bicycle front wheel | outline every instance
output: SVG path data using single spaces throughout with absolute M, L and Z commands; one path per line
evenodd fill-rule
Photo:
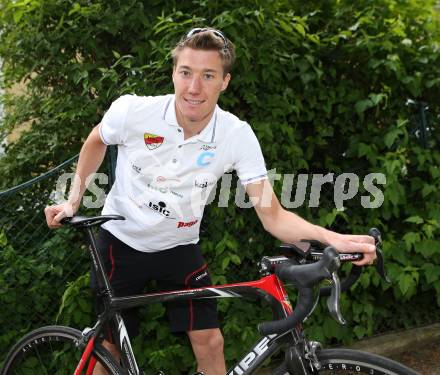
M 82 356 L 82 351 L 78 346 L 82 336 L 81 332 L 73 328 L 61 326 L 47 326 L 35 330 L 24 336 L 10 351 L 5 360 L 3 368 L 0 375 L 32 375 L 41 374 L 60 375 L 73 374 Z M 96 344 L 92 352 L 97 361 L 101 363 L 111 375 L 123 374 L 120 366 L 116 364 L 109 353 L 100 345 Z
M 367 375 L 419 375 L 421 374 L 399 363 L 387 358 L 366 352 L 347 349 L 326 349 L 318 351 L 317 355 L 322 368 L 319 371 L 310 373 L 322 375 L 358 375 L 362 374 Z M 281 375 L 290 374 L 284 362 L 280 367 L 272 371 L 272 374 Z

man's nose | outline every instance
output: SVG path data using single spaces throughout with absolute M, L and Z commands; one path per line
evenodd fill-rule
M 192 93 L 199 93 L 201 89 L 201 81 L 200 77 L 196 76 L 192 77 L 189 87 L 189 92 Z

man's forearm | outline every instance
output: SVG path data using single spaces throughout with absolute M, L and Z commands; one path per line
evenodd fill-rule
M 266 228 L 273 236 L 284 242 L 290 243 L 299 241 L 304 239 L 307 240 L 316 240 L 326 244 L 331 243 L 333 239 L 339 235 L 339 234 L 326 229 L 320 226 L 312 224 L 299 216 L 286 210 L 280 209 L 278 215 L 279 216 L 272 221 L 272 225 L 269 224 Z
M 68 201 L 76 211 L 80 205 L 82 197 L 87 187 L 88 178 L 96 172 L 101 164 L 104 158 L 107 146 L 101 141 L 98 130 L 98 127 L 95 127 L 83 145 L 80 153 L 78 163 Z

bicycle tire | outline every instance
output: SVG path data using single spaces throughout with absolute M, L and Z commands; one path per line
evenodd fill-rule
M 349 375 L 354 374 L 358 375 L 362 374 L 375 375 L 419 375 L 421 374 L 393 360 L 377 355 L 361 351 L 346 349 L 323 349 L 318 352 L 317 355 L 322 367 L 316 374 L 323 375 Z M 274 375 L 284 375 L 289 374 L 286 363 L 283 363 L 278 367 L 270 372 Z
M 60 375 L 73 374 L 81 357 L 83 351 L 77 347 L 82 337 L 81 331 L 69 327 L 61 326 L 47 326 L 32 331 L 19 340 L 12 348 L 7 355 L 2 369 L 0 375 L 26 375 L 37 374 Z M 120 375 L 124 373 L 121 367 L 114 360 L 110 353 L 98 343 L 94 347 L 92 354 L 104 367 L 111 375 Z

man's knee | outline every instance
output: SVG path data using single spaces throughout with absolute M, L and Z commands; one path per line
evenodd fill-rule
M 187 332 L 190 339 L 192 346 L 207 352 L 216 353 L 223 352 L 224 340 L 220 330 L 216 328 L 217 329 L 210 329 L 193 331 Z

